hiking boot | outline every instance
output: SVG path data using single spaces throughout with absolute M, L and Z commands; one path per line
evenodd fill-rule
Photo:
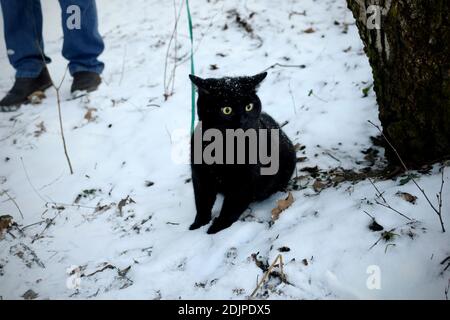
M 99 74 L 94 72 L 86 71 L 81 71 L 73 74 L 73 82 L 71 88 L 71 93 L 74 94 L 78 91 L 79 92 L 91 92 L 96 90 L 100 84 L 101 83 L 101 79 Z
M 16 78 L 14 84 L 12 88 L 0 102 L 0 112 L 10 112 L 15 111 L 19 109 L 21 105 L 30 102 L 29 97 L 34 93 L 38 91 L 44 91 L 52 85 L 52 81 L 50 77 L 49 73 L 46 67 L 44 67 L 38 77 L 34 78 Z

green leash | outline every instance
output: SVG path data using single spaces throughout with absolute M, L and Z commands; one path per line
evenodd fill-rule
M 191 74 L 195 76 L 194 61 L 193 40 L 193 30 L 191 12 L 190 14 L 189 0 L 186 0 L 187 13 L 188 17 L 188 23 L 190 36 L 191 48 L 190 62 L 191 64 Z M 193 83 L 191 83 L 191 105 L 192 103 L 191 112 L 191 133 L 195 132 L 194 131 L 195 119 L 195 87 Z

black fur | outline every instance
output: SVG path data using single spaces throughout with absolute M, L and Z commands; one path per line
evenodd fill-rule
M 213 79 L 203 79 L 190 75 L 190 79 L 197 87 L 199 94 L 197 104 L 199 120 L 202 121 L 202 131 L 211 128 L 219 129 L 225 136 L 225 130 L 241 128 L 245 130 L 250 128 L 259 129 L 280 129 L 279 152 L 279 171 L 274 175 L 260 175 L 261 164 L 228 164 L 194 164 L 193 153 L 194 135 L 191 139 L 191 162 L 192 176 L 197 214 L 194 222 L 190 227 L 191 231 L 209 223 L 211 219 L 211 211 L 218 193 L 224 194 L 224 202 L 219 217 L 215 219 L 208 231 L 210 235 L 228 227 L 237 220 L 253 201 L 262 201 L 274 193 L 285 189 L 295 168 L 296 158 L 295 151 L 291 141 L 282 131 L 276 121 L 267 114 L 261 111 L 261 103 L 256 93 L 257 87 L 268 73 L 263 73 L 252 77 L 244 77 Z M 230 115 L 225 115 L 221 109 L 226 106 L 231 107 L 233 111 Z M 253 103 L 253 109 L 249 112 L 244 109 L 249 103 Z M 208 144 L 203 143 L 203 148 Z

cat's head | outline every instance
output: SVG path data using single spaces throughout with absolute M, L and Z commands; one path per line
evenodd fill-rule
M 203 79 L 192 75 L 188 76 L 197 88 L 199 94 L 197 102 L 198 116 L 205 126 L 216 128 L 229 128 L 233 129 L 242 128 L 252 128 L 256 126 L 261 113 L 261 102 L 256 93 L 259 85 L 268 74 L 265 72 L 254 76 L 244 77 L 227 77 L 218 79 L 214 78 Z

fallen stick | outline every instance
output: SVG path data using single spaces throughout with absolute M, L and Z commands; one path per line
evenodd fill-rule
M 262 278 L 259 282 L 254 290 L 250 296 L 250 298 L 254 297 L 259 289 L 263 284 L 266 280 L 272 271 L 278 261 L 279 261 L 281 277 L 282 279 L 286 279 L 285 278 L 283 271 L 283 262 L 281 254 L 279 254 L 275 259 L 272 264 L 271 264 Z

